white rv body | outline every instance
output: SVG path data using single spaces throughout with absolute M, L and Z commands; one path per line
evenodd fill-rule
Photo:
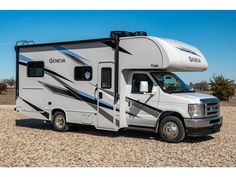
M 59 110 L 64 112 L 66 116 L 66 122 L 69 123 L 93 125 L 98 129 L 117 131 L 122 128 L 128 128 L 153 131 L 157 133 L 160 120 L 166 115 L 180 115 L 188 135 L 188 129 L 207 128 L 218 125 L 218 132 L 222 122 L 222 117 L 220 116 L 218 99 L 212 96 L 188 92 L 184 93 L 167 93 L 162 90 L 155 79 L 152 74 L 156 72 L 203 71 L 207 69 L 208 65 L 203 55 L 197 48 L 177 41 L 147 36 L 129 36 L 119 38 L 119 46 L 117 47 L 114 39 L 110 38 L 93 40 L 31 45 L 16 46 L 17 56 L 17 91 L 16 110 L 29 117 L 45 120 L 52 121 L 54 112 Z M 189 115 L 188 108 L 188 104 L 204 104 L 207 112 L 209 105 L 213 105 L 216 110 L 213 114 L 209 115 L 205 114 L 201 119 L 194 119 Z M 135 74 L 142 77 L 145 75 L 152 87 L 150 93 L 133 93 L 133 78 Z M 28 77 L 30 62 L 38 62 L 44 63 L 43 77 Z M 76 67 L 78 67 L 78 76 L 86 80 L 77 80 L 75 74 Z M 102 72 L 111 74 L 109 76 L 102 76 Z M 118 52 L 119 62 L 115 58 Z M 211 130 L 207 134 L 217 132 Z M 108 82 L 103 79 L 109 79 L 110 83 Z M 145 80 L 142 84 L 146 85 Z

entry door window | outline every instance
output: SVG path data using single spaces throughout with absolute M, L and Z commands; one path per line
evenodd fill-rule
M 140 82 L 143 81 L 147 81 L 148 83 L 148 93 L 151 93 L 152 91 L 153 83 L 147 74 L 134 74 L 132 80 L 132 88 L 131 93 L 140 93 L 140 94 L 142 93 L 138 91 L 140 91 Z
M 112 69 L 109 67 L 103 67 L 101 70 L 101 88 L 104 89 L 110 89 L 112 86 Z

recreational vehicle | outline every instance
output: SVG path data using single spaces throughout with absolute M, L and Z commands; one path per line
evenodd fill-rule
M 98 129 L 113 131 L 117 131 L 121 129 L 130 129 L 142 131 L 151 131 L 155 133 L 167 142 L 175 143 L 180 142 L 187 136 L 202 136 L 219 132 L 222 124 L 222 117 L 220 113 L 219 101 L 216 97 L 191 91 L 188 87 L 176 74 L 177 72 L 204 71 L 208 68 L 207 61 L 201 52 L 195 47 L 178 41 L 149 36 L 143 31 L 132 32 L 118 31 L 112 31 L 109 38 L 77 41 L 36 44 L 25 41 L 15 46 L 16 54 L 16 110 L 26 116 L 51 122 L 55 131 L 67 131 L 70 124 L 84 124 L 94 126 Z

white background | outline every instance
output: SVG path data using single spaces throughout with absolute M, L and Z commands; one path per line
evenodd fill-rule
M 152 10 L 161 9 L 236 9 L 235 0 L 0 0 L 0 9 L 72 9 L 76 10 L 81 9 L 102 9 L 100 10 L 107 9 L 138 9 L 136 10 L 143 9 L 154 9 Z
M 142 9 L 149 10 L 165 9 L 169 10 L 174 9 L 193 9 L 197 10 L 202 9 L 202 10 L 215 9 L 232 10 L 236 9 L 236 5 L 235 0 L 0 0 L 0 9 L 4 10 L 10 9 L 14 10 L 16 9 L 29 10 L 33 9 L 37 10 L 66 9 L 74 10 L 85 9 L 89 9 L 91 10 L 98 9 L 102 10 L 107 9 L 112 10 L 129 9 L 138 10 Z M 0 168 L 0 177 L 55 177 L 70 177 L 74 176 L 85 177 L 138 177 L 179 177 L 177 176 L 186 177 L 236 177 L 236 168 L 92 168 L 94 169 L 88 168 Z
M 61 177 L 235 177 L 236 172 L 235 168 L 9 168 L 5 169 L 1 168 L 0 171 L 0 176 L 3 177 Z

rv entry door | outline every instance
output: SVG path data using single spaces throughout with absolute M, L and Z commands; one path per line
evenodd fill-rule
M 115 125 L 113 105 L 114 101 L 114 63 L 112 62 L 100 62 L 98 65 L 98 69 L 97 82 L 98 80 L 97 87 L 97 91 L 96 95 L 98 100 L 97 105 L 98 112 L 97 121 L 97 128 L 107 129 L 110 130 L 114 130 L 116 129 Z

